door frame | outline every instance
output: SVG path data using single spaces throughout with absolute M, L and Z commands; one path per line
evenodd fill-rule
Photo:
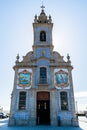
M 37 101 L 36 101 L 36 122 L 37 122 L 37 125 L 50 125 L 50 92 L 47 91 L 39 91 L 39 92 L 37 92 Z M 40 118 L 38 114 L 40 111 L 38 110 L 38 102 L 47 102 L 48 103 L 47 105 L 48 105 L 48 110 L 46 112 L 48 112 L 48 114 L 46 113 L 46 119 L 47 119 L 47 122 L 46 121 L 45 122 L 43 121 L 43 123 L 40 123 Z M 41 115 L 42 116 L 42 114 L 40 113 Z M 48 117 L 47 116 L 48 115 Z M 42 118 L 42 117 L 41 117 Z M 48 118 L 48 119 L 47 118 Z

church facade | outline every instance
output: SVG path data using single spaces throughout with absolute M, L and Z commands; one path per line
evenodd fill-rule
M 17 57 L 16 63 L 14 67 L 13 67 L 15 72 L 13 89 L 11 97 L 11 105 L 9 121 L 8 125 L 10 126 L 15 125 L 27 125 L 31 126 L 42 125 L 52 125 L 50 126 L 69 125 L 78 126 L 78 121 L 75 112 L 74 92 L 73 89 L 72 70 L 73 68 L 71 64 L 70 58 L 69 54 L 67 57 L 67 61 L 65 61 L 61 55 L 57 52 L 53 51 L 54 45 L 53 47 L 52 35 L 52 31 L 53 25 L 52 20 L 50 15 L 48 18 L 44 10 L 43 5 L 42 8 L 41 12 L 39 16 L 35 15 L 35 17 L 33 25 L 34 36 L 33 51 L 28 52 L 24 57 L 23 55 L 23 59 L 20 63 L 19 58 L 19 54 Z

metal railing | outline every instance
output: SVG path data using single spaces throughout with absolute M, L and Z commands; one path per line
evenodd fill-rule
M 39 80 L 39 84 L 47 84 L 47 78 L 40 78 Z

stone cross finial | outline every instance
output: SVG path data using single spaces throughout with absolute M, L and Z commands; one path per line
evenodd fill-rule
M 42 10 L 46 7 L 44 6 L 43 5 L 43 0 L 42 2 L 42 7 L 41 5 Z
M 16 59 L 17 59 L 16 62 L 19 62 L 19 57 L 20 59 L 19 54 L 17 54 Z
M 70 58 L 69 54 L 67 54 L 67 58 L 68 62 L 70 62 Z

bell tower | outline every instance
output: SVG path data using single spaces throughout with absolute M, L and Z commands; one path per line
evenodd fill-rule
M 41 46 L 44 45 L 42 46 L 50 45 L 48 46 L 52 45 L 52 29 L 53 25 L 52 20 L 50 14 L 48 18 L 46 15 L 44 9 L 46 7 L 42 6 L 41 7 L 42 9 L 40 15 L 39 16 L 35 15 L 34 24 L 33 22 L 34 36 L 34 46 Z
M 43 52 L 47 53 L 45 54 L 47 55 L 51 53 L 53 49 L 52 36 L 52 31 L 53 25 L 52 20 L 50 14 L 48 17 L 46 14 L 44 10 L 44 9 L 45 8 L 42 4 L 41 9 L 42 7 L 41 12 L 39 16 L 35 15 L 33 26 L 33 31 L 34 29 L 33 33 L 34 31 L 34 41 L 33 48 L 35 53 L 34 53 L 37 57 L 37 50 L 39 54 L 39 56 L 43 55 Z M 46 50 L 46 51 L 43 50 L 47 49 Z

